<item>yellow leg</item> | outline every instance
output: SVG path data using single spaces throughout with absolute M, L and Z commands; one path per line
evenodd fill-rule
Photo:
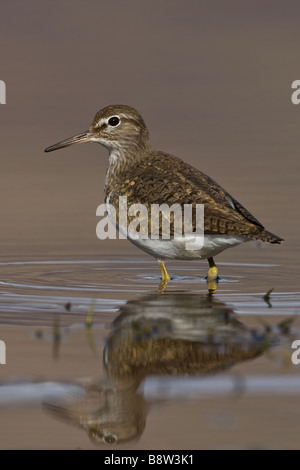
M 215 264 L 213 258 L 211 257 L 212 258 L 208 258 L 209 268 L 207 275 L 207 279 L 210 280 L 217 279 L 218 275 L 218 269 Z
M 207 275 L 207 283 L 210 294 L 215 292 L 217 288 L 218 278 L 218 269 L 215 264 L 213 258 L 211 257 L 212 258 L 208 258 L 209 268 Z
M 159 289 L 163 291 L 167 285 L 169 280 L 171 279 L 170 275 L 169 275 L 165 265 L 164 261 L 161 260 L 157 260 L 160 267 L 162 280 L 161 279 L 160 287 Z

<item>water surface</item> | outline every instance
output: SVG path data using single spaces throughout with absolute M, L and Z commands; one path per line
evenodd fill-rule
M 2 427 L 0 440 L 2 448 L 138 448 L 150 449 L 243 448 L 297 447 L 296 432 L 299 426 L 295 411 L 299 405 L 300 379 L 298 369 L 291 361 L 291 342 L 300 337 L 298 316 L 300 301 L 300 293 L 287 288 L 289 281 L 284 265 L 274 264 L 219 262 L 222 278 L 214 295 L 208 293 L 205 278 L 205 265 L 197 263 L 169 263 L 173 278 L 163 293 L 159 289 L 160 282 L 158 266 L 150 259 L 123 257 L 112 259 L 108 256 L 101 259 L 14 260 L 1 263 L 0 297 L 1 337 L 5 342 L 7 364 L 1 366 L 0 408 Z M 258 288 L 259 283 L 277 287 L 268 298 L 263 298 L 267 291 Z M 279 291 L 276 272 L 280 272 L 283 289 Z

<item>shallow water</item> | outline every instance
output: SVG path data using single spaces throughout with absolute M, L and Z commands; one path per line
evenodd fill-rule
M 0 408 L 1 419 L 0 442 L 2 448 L 125 448 L 129 449 L 266 448 L 280 447 L 291 448 L 298 446 L 297 434 L 300 426 L 297 417 L 300 384 L 299 367 L 291 363 L 292 341 L 300 337 L 300 323 L 297 316 L 300 304 L 300 292 L 290 289 L 290 268 L 274 263 L 254 263 L 222 262 L 218 264 L 222 276 L 215 294 L 208 295 L 204 263 L 170 263 L 169 269 L 173 277 L 163 293 L 159 291 L 159 271 L 152 259 L 124 257 L 93 259 L 9 260 L 1 263 L 0 296 L 1 338 L 6 343 L 6 365 L 1 365 Z M 266 300 L 266 285 L 276 288 Z M 278 289 L 278 272 L 281 280 L 282 290 Z M 254 248 L 252 259 L 256 261 Z

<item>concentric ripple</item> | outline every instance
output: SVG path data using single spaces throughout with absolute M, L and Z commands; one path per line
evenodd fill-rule
M 85 315 L 92 306 L 94 312 L 103 318 L 110 314 L 115 313 L 122 304 L 131 298 L 136 298 L 140 295 L 158 290 L 160 282 L 159 269 L 154 260 L 130 259 L 123 258 L 115 260 L 108 259 L 96 260 L 33 260 L 0 262 L 0 309 L 2 322 L 9 323 L 12 319 L 11 313 L 19 313 L 19 320 L 33 318 L 37 315 L 57 312 L 72 316 L 76 314 Z M 288 284 L 288 274 L 275 265 L 242 263 L 220 263 L 222 278 L 216 295 L 233 306 L 238 314 L 274 314 L 293 315 L 298 313 L 300 305 L 300 293 L 276 289 L 277 280 L 276 275 L 280 271 L 280 286 Z M 205 277 L 205 264 L 169 262 L 168 268 L 172 278 L 166 289 L 202 292 L 207 292 Z M 269 289 L 275 287 L 269 305 L 263 300 L 263 296 Z

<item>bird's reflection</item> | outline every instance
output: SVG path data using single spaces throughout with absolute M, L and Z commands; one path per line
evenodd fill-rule
M 99 383 L 88 384 L 82 387 L 82 395 L 71 397 L 67 400 L 60 401 L 48 399 L 45 403 L 46 409 L 57 417 L 85 429 L 91 439 L 98 444 L 118 444 L 138 439 L 145 428 L 148 404 L 144 398 L 141 385 L 145 378 L 152 375 L 197 375 L 206 374 L 226 369 L 237 363 L 258 357 L 270 345 L 265 336 L 249 329 L 239 321 L 231 308 L 213 296 L 180 292 L 167 292 L 163 294 L 146 295 L 136 300 L 129 301 L 121 307 L 113 323 L 103 351 L 103 362 L 107 378 Z

